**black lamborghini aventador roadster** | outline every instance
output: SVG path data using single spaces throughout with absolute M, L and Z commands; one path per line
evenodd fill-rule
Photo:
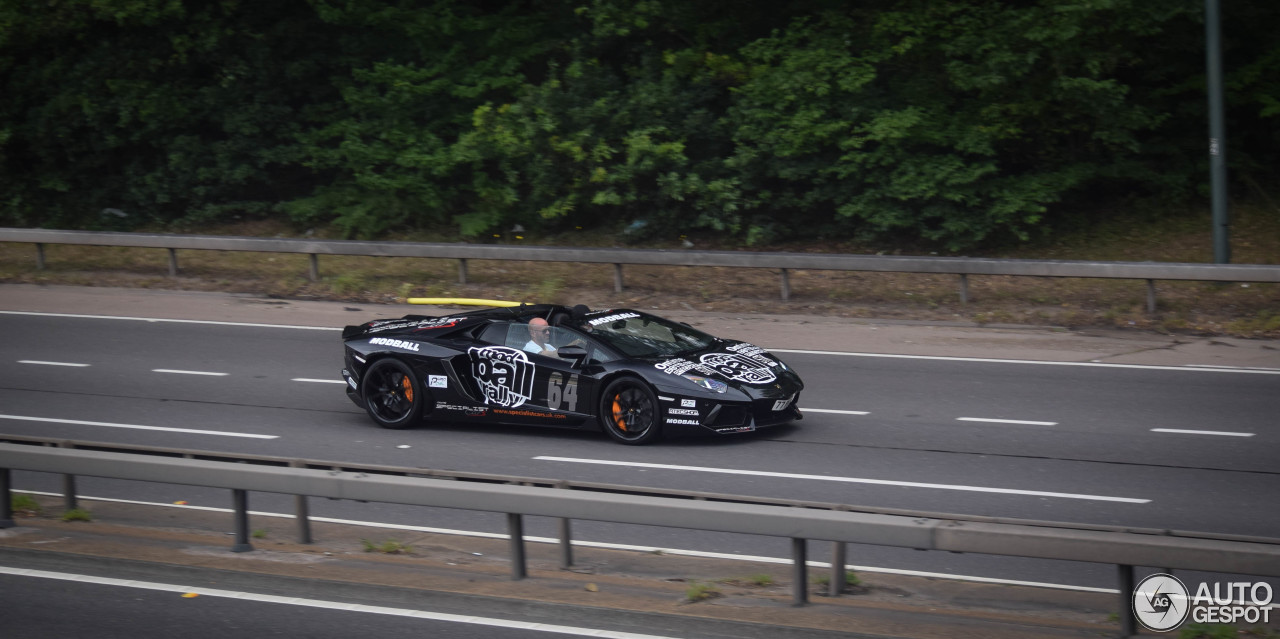
M 677 430 L 735 433 L 802 419 L 797 400 L 804 385 L 798 375 L 770 352 L 748 343 L 713 337 L 682 323 L 627 309 L 589 310 L 585 306 L 523 305 L 509 308 L 487 308 L 439 317 L 410 315 L 394 320 L 378 320 L 344 328 L 346 390 L 349 397 L 383 428 L 406 428 L 424 419 L 454 422 L 489 422 L 601 429 L 623 444 L 644 444 Z

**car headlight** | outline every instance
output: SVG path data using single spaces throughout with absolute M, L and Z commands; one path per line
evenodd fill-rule
M 705 389 L 718 393 L 726 393 L 728 390 L 728 385 L 717 380 L 705 377 L 692 375 L 682 375 L 680 376 Z

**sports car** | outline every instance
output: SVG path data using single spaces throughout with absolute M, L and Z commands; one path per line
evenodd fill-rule
M 346 393 L 379 426 L 400 430 L 426 420 L 554 426 L 572 428 L 599 428 L 622 444 L 644 444 L 681 431 L 739 433 L 802 419 L 797 403 L 804 383 L 789 366 L 763 348 L 744 342 L 713 337 L 684 324 L 630 309 L 591 310 L 584 306 L 524 305 L 483 309 L 441 316 L 407 315 L 400 319 L 376 320 L 343 329 Z

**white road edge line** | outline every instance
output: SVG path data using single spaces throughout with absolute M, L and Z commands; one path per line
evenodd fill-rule
M 1217 431 L 1180 429 L 1152 428 L 1152 432 L 1180 434 L 1211 435 L 1241 437 L 1254 437 L 1255 433 Z
M 18 363 L 22 364 L 43 365 L 70 367 L 89 367 L 89 364 L 45 361 L 31 360 L 18 360 Z
M 0 414 L 0 419 L 5 419 L 17 421 L 28 421 L 118 428 L 170 432 L 190 434 L 197 434 L 262 439 L 276 439 L 280 436 L 232 432 L 139 425 L 76 420 Z
M 988 418 L 960 417 L 955 419 L 957 421 L 976 422 L 993 423 L 1027 425 L 1052 426 L 1057 425 L 1057 422 L 1019 420 Z
M 1170 366 L 1086 362 L 953 357 L 809 350 L 795 349 L 767 348 L 770 352 L 861 357 L 911 359 L 995 363 L 1026 364 L 1162 370 L 1193 372 L 1246 373 L 1280 375 L 1280 369 L 1267 369 L 1259 367 L 1214 367 L 1202 365 Z M 14 315 L 138 321 L 158 323 L 184 323 L 213 325 L 331 331 L 341 331 L 340 327 L 326 327 L 202 320 L 168 319 L 122 316 L 110 316 L 18 311 L 0 311 L 0 315 Z
M 973 492 L 1008 494 L 1141 504 L 1151 503 L 1149 499 L 1015 489 L 902 481 L 773 472 L 635 462 L 627 462 L 548 456 L 534 456 L 532 460 L 644 468 L 666 470 L 675 470 L 749 476 L 870 484 L 915 488 L 927 488 Z
M 322 383 L 341 384 L 345 384 L 346 382 L 342 380 L 307 378 L 293 378 L 289 381 L 299 382 Z
M 662 636 L 551 624 L 520 621 L 470 615 L 461 615 L 421 610 L 357 604 L 306 598 L 284 596 L 144 581 L 0 566 L 0 574 L 67 581 L 165 592 L 190 593 L 205 596 L 354 612 L 423 619 L 454 623 L 547 632 L 566 635 L 597 637 L 613 639 L 671 639 Z
M 847 565 L 849 569 L 858 571 L 1007 585 L 1017 585 L 1064 590 L 1116 594 L 1120 591 L 1113 589 L 955 574 L 869 566 Z M 693 557 L 791 565 L 791 558 L 747 555 L 577 540 L 571 540 L 573 546 Z M 507 534 L 482 532 L 399 524 L 394 524 L 311 516 L 309 520 L 318 522 L 426 533 L 505 540 L 510 538 Z M 228 513 L 235 512 L 229 508 L 151 502 L 80 495 L 79 499 L 83 500 Z M 249 511 L 248 515 L 286 519 L 297 519 L 294 514 L 259 511 Z M 523 538 L 531 543 L 560 544 L 559 539 L 527 535 Z M 19 490 L 15 491 L 28 494 L 63 498 L 61 493 Z M 830 562 L 807 561 L 809 567 L 830 568 Z
M 931 360 L 963 362 L 1067 366 L 1177 371 L 1188 372 L 1244 373 L 1280 375 L 1280 369 L 1245 368 L 1235 367 L 1174 366 L 1062 361 L 1042 360 L 1026 360 L 914 355 L 831 351 L 767 348 L 769 352 L 778 353 L 828 355 L 858 357 Z
M 341 331 L 340 327 L 324 327 L 293 325 L 236 322 L 222 321 L 154 318 L 123 316 L 105 316 L 99 315 L 12 311 L 0 311 L 1 315 L 17 315 L 47 317 L 59 317 L 83 319 L 100 319 L 138 321 L 158 323 L 184 323 L 210 325 L 274 328 L 305 330 Z
M 227 376 L 227 373 L 183 370 L 167 369 L 152 369 L 152 372 L 160 373 L 177 374 L 212 376 Z
M 838 410 L 830 409 L 801 408 L 801 413 L 827 413 L 836 414 L 859 415 L 867 415 L 871 413 L 865 411 Z

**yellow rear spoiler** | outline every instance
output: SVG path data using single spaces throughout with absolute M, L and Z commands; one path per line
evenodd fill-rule
M 453 305 L 476 306 L 501 307 L 513 307 L 520 306 L 524 302 L 519 302 L 500 300 L 490 300 L 470 298 L 408 298 L 406 303 L 418 305 Z

